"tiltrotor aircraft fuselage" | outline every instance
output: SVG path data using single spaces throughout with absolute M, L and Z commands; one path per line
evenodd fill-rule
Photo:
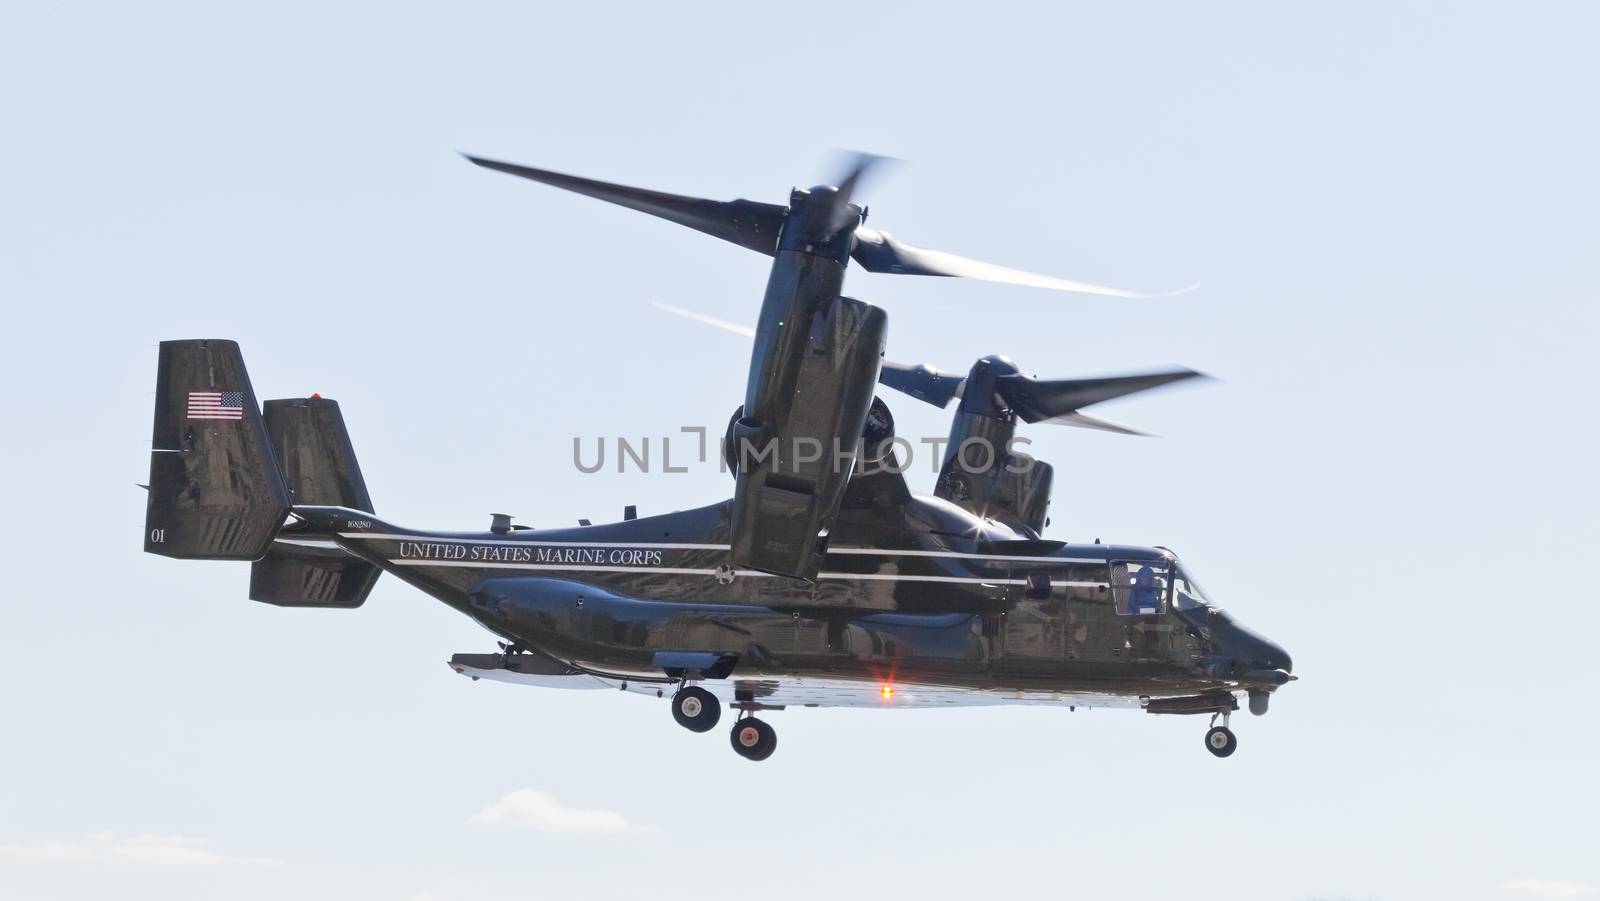
M 739 712 L 729 741 L 748 760 L 771 756 L 777 735 L 756 713 L 799 706 L 925 707 L 1023 703 L 1141 708 L 1152 713 L 1213 715 L 1206 746 L 1220 757 L 1237 747 L 1227 721 L 1242 696 L 1262 714 L 1273 691 L 1293 678 L 1289 654 L 1212 605 L 1183 564 L 1167 549 L 1044 540 L 1052 470 L 1012 446 L 1017 422 L 1047 422 L 1126 431 L 1080 411 L 1094 403 L 1196 376 L 1189 370 L 1097 379 L 1037 380 L 1001 356 L 980 359 L 965 378 L 882 360 L 887 319 L 881 310 L 839 294 L 849 259 L 872 271 L 971 277 L 1125 297 L 1129 292 L 1043 277 L 917 248 L 861 226 L 864 211 L 849 200 L 870 161 L 863 161 L 835 185 L 792 192 L 789 205 L 698 200 L 476 159 L 477 163 L 667 218 L 773 256 L 743 403 L 729 424 L 722 451 L 736 482 L 732 499 L 694 510 L 563 529 L 526 529 L 499 515 L 485 533 L 447 533 L 412 530 L 376 518 L 336 401 L 318 397 L 257 402 L 236 343 L 220 340 L 165 341 L 160 354 L 145 550 L 175 558 L 252 560 L 251 599 L 288 607 L 357 607 L 386 570 L 501 635 L 501 652 L 456 654 L 449 665 L 472 678 L 571 688 L 615 688 L 669 698 L 674 718 L 689 730 L 707 732 L 729 705 Z M 940 406 L 961 398 L 934 496 L 913 495 L 901 474 L 891 415 L 874 391 L 879 383 Z

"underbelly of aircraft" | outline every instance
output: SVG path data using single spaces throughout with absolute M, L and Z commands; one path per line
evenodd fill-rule
M 1073 707 L 1142 708 L 1144 696 L 1131 687 L 1124 693 L 1113 688 L 1071 687 L 1032 688 L 969 686 L 853 678 L 825 675 L 764 675 L 758 678 L 708 679 L 697 683 L 725 703 L 752 702 L 763 707 L 911 708 L 915 709 L 1011 705 L 1047 705 Z M 460 655 L 449 664 L 454 671 L 470 678 L 541 687 L 586 690 L 617 690 L 652 696 L 669 696 L 676 688 L 674 681 L 612 673 L 577 671 L 563 673 L 523 672 L 497 665 L 498 655 Z M 1162 696 L 1181 695 L 1199 690 L 1198 686 L 1173 686 Z

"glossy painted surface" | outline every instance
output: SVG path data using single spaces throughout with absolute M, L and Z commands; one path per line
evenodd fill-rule
M 851 471 L 853 455 L 872 402 L 887 329 L 883 311 L 839 294 L 861 212 L 832 188 L 793 191 L 764 296 L 754 338 L 743 413 L 731 429 L 737 463 L 732 511 L 732 560 L 740 567 L 812 579 L 823 564 L 818 538 L 830 531 Z
M 809 326 L 793 327 L 779 323 L 772 337 L 785 361 L 779 369 L 793 370 L 781 378 L 766 382 L 756 378 L 768 367 L 752 366 L 752 391 L 758 405 L 747 408 L 731 428 L 731 446 L 735 456 L 735 493 L 732 506 L 733 559 L 741 567 L 812 579 L 822 564 L 819 536 L 830 531 L 853 468 L 856 446 L 867 422 L 886 327 L 882 311 L 845 297 L 827 298 L 810 315 Z
M 700 509 L 577 529 L 438 533 L 403 528 L 376 518 L 336 405 L 319 400 L 274 402 L 264 424 L 236 345 L 223 341 L 168 342 L 162 345 L 146 549 L 173 556 L 257 560 L 251 597 L 285 606 L 359 606 L 380 571 L 390 572 L 506 638 L 505 655 L 457 655 L 452 667 L 475 678 L 659 692 L 691 680 L 748 709 L 791 705 L 910 706 L 992 703 L 1140 706 L 1152 712 L 1195 713 L 1236 709 L 1235 692 L 1252 691 L 1253 703 L 1290 679 L 1288 653 L 1206 604 L 1170 553 L 1160 549 L 1040 541 L 1052 482 L 1049 466 L 1005 474 L 1015 422 L 1077 416 L 1078 406 L 1194 375 L 1188 371 L 1109 380 L 1037 381 L 1001 357 L 983 358 L 959 387 L 928 370 L 895 366 L 886 382 L 941 404 L 963 392 L 937 497 L 913 497 L 896 471 L 853 465 L 857 438 L 870 438 L 868 460 L 891 459 L 892 415 L 874 398 L 887 326 L 883 311 L 840 294 L 850 258 L 876 271 L 978 277 L 1126 296 L 1126 292 L 1053 280 L 927 251 L 860 228 L 864 213 L 849 197 L 871 160 L 863 158 L 840 184 L 793 191 L 788 206 L 700 200 L 478 159 L 477 163 L 674 221 L 774 257 L 755 332 L 744 403 L 732 426 L 735 497 Z M 222 392 L 240 415 L 215 423 L 194 411 L 194 392 Z M 979 466 L 965 458 L 967 439 L 982 439 L 993 458 Z M 800 460 L 801 440 L 819 446 L 821 457 Z
M 548 684 L 573 679 L 665 689 L 680 680 L 701 681 L 746 706 L 866 704 L 876 691 L 880 702 L 905 706 L 983 703 L 1132 704 L 1153 712 L 1194 713 L 1235 709 L 1235 693 L 1252 692 L 1252 708 L 1291 677 L 1288 654 L 1207 604 L 1193 578 L 1165 549 L 1052 542 L 937 497 L 912 496 L 895 471 L 863 471 L 845 486 L 813 579 L 797 579 L 740 565 L 734 502 L 606 525 L 553 530 L 438 533 L 402 528 L 375 517 L 336 404 L 320 399 L 273 402 L 270 428 L 256 410 L 238 349 L 232 342 L 192 341 L 163 344 L 156 411 L 156 438 L 180 445 L 153 453 L 150 521 L 170 531 L 149 548 L 159 553 L 227 559 L 256 553 L 252 597 L 287 606 L 358 606 L 380 571 L 387 571 L 480 622 L 520 652 L 471 670 Z M 238 392 L 236 417 L 185 405 L 197 387 Z M 893 422 L 885 407 L 872 422 L 887 435 Z M 301 500 L 283 520 L 291 492 Z
M 374 510 L 337 402 L 324 397 L 267 400 L 262 411 L 273 454 L 293 502 L 304 504 L 330 504 L 368 512 Z M 261 559 L 251 564 L 250 599 L 282 606 L 353 608 L 361 606 L 382 572 L 377 566 L 334 549 L 280 541 Z
M 290 505 L 290 498 L 268 444 L 260 410 L 237 344 L 225 339 L 165 341 L 160 346 L 144 541 L 144 551 L 177 558 L 254 560 L 266 553 Z
M 1140 705 L 1141 699 L 1194 698 L 1232 710 L 1232 692 L 1267 684 L 1290 665 L 1288 655 L 1211 606 L 1178 611 L 1165 599 L 1148 615 L 1128 615 L 1129 567 L 1145 562 L 1161 567 L 1170 585 L 1172 555 L 1160 549 L 1029 540 L 935 498 L 915 497 L 899 508 L 843 518 L 816 582 L 805 582 L 734 567 L 729 554 L 728 504 L 599 526 L 511 533 L 438 534 L 405 530 L 359 512 L 334 508 L 295 508 L 303 523 L 283 535 L 298 541 L 324 540 L 383 567 L 527 650 L 593 677 L 656 687 L 684 676 L 684 653 L 708 671 L 727 663 L 727 676 L 704 684 L 772 704 L 861 704 L 885 687 L 905 705 L 1034 702 Z

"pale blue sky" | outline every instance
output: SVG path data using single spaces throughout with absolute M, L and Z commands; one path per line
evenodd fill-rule
M 1597 277 L 1597 12 L 1588 4 L 1058 4 L 1045 13 L 1009 4 L 733 6 L 453 4 L 428 12 L 387 4 L 174 5 L 10 4 L 0 15 L 0 286 L 8 314 L 0 365 L 11 392 L 0 561 L 9 577 L 0 624 L 0 896 L 18 899 L 689 899 L 720 891 L 777 900 L 884 892 L 919 898 L 1480 899 L 1580 896 L 1597 892 L 1594 601 Z M 957 370 L 994 351 L 1053 377 L 1193 365 L 1221 381 L 1110 406 L 1104 414 L 1168 436 L 1154 441 L 1035 427 L 1033 450 L 1059 467 L 1052 536 L 1173 546 L 1227 608 L 1291 649 L 1303 680 L 1282 691 L 1268 717 L 1235 719 L 1242 749 L 1225 762 L 1204 753 L 1201 721 L 1116 711 L 787 712 L 773 716 L 783 747 L 763 766 L 737 760 L 721 735 L 690 735 L 649 699 L 469 683 L 443 666 L 451 652 L 491 650 L 486 632 L 390 578 L 359 612 L 284 611 L 247 602 L 245 565 L 179 563 L 138 553 L 156 341 L 184 337 L 237 338 L 263 398 L 319 392 L 341 399 L 380 515 L 408 525 L 471 529 L 504 510 L 540 526 L 693 506 L 726 496 L 730 482 L 710 466 L 682 475 L 577 475 L 570 465 L 572 435 L 663 435 L 687 423 L 720 427 L 742 396 L 747 343 L 652 310 L 653 300 L 751 322 L 767 260 L 686 230 L 470 167 L 457 149 L 683 193 L 780 201 L 789 187 L 825 179 L 841 146 L 908 160 L 865 191 L 874 224 L 912 242 L 1078 279 L 1154 291 L 1201 281 L 1201 291 L 1158 303 L 1117 302 L 1001 286 L 851 273 L 846 290 L 890 311 L 890 356 Z M 519 828 L 517 812 L 550 812 L 542 794 L 652 830 L 570 835 Z M 942 434 L 946 414 L 891 396 L 903 433 Z

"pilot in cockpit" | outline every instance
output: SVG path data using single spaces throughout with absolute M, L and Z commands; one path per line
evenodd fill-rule
M 1140 567 L 1131 579 L 1130 608 L 1128 613 L 1136 615 L 1152 615 L 1160 612 L 1160 595 L 1164 585 L 1156 575 L 1152 566 L 1146 565 Z

